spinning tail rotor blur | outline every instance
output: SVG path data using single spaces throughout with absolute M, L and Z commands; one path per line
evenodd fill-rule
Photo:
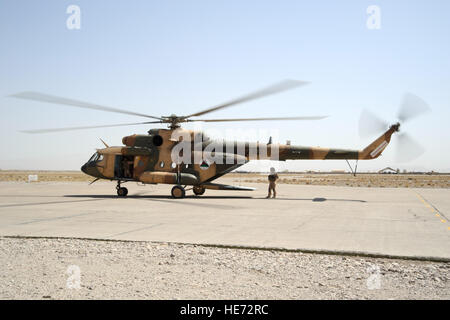
M 401 125 L 419 116 L 430 112 L 431 110 L 427 103 L 419 97 L 410 93 L 406 93 L 403 98 L 401 105 L 397 114 L 398 124 Z M 398 162 L 408 162 L 414 160 L 424 153 L 425 148 L 418 143 L 415 139 L 411 137 L 408 133 L 403 132 L 398 135 L 398 139 L 396 144 L 395 159 Z M 367 110 L 363 110 L 360 118 L 359 129 L 359 135 L 363 138 L 372 137 L 377 134 L 380 134 L 389 127 L 389 123 L 371 112 Z

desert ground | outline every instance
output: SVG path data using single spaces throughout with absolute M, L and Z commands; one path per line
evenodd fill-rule
M 450 264 L 434 262 L 303 253 L 206 247 L 202 246 L 144 242 L 102 241 L 69 239 L 36 239 L 0 238 L 0 261 L 3 269 L 0 275 L 0 299 L 7 299 L 231 299 L 450 299 Z M 79 287 L 74 282 L 74 269 L 79 271 Z
M 286 184 L 313 185 L 348 186 L 353 187 L 372 187 L 405 188 L 450 188 L 450 175 L 446 174 L 388 174 L 366 173 L 357 173 L 355 176 L 350 173 L 301 173 L 297 174 L 291 173 L 279 173 L 280 180 L 277 183 Z M 235 178 L 235 181 L 265 183 L 267 180 L 266 174 L 245 173 L 241 174 L 236 173 L 231 175 Z
M 72 182 L 87 181 L 91 181 L 94 179 L 80 171 L 24 171 L 14 170 L 10 171 L 6 171 L 0 170 L 0 181 L 24 182 L 28 182 L 28 175 L 38 175 L 38 182 L 61 181 Z
M 350 173 L 279 173 L 280 180 L 277 183 L 284 184 L 313 185 L 325 185 L 340 186 L 363 187 L 418 188 L 450 188 L 450 174 L 440 174 L 436 173 L 432 174 L 425 173 L 419 174 L 410 174 L 406 173 L 396 174 L 358 173 L 355 176 Z M 0 181 L 28 181 L 28 175 L 38 175 L 40 182 L 61 181 L 73 182 L 82 181 L 92 181 L 93 178 L 79 171 L 0 171 Z M 229 173 L 226 177 L 240 183 L 267 183 L 267 173 Z

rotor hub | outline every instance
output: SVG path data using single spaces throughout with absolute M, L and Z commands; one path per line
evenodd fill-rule
M 175 129 L 180 127 L 180 124 L 178 123 L 185 122 L 185 117 L 178 116 L 174 114 L 172 114 L 168 116 L 163 116 L 161 117 L 162 121 L 160 122 L 165 123 L 167 123 L 170 129 Z
M 390 126 L 392 127 L 390 128 L 394 129 L 395 132 L 399 132 L 400 124 L 398 121 L 397 123 L 396 123 Z

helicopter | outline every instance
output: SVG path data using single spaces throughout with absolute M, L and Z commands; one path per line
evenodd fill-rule
M 47 103 L 132 115 L 147 118 L 152 121 L 121 124 L 30 130 L 21 131 L 27 133 L 45 133 L 108 127 L 155 124 L 167 124 L 169 128 L 150 129 L 147 134 L 135 134 L 123 137 L 123 146 L 110 146 L 101 139 L 105 147 L 97 150 L 81 168 L 82 172 L 95 178 L 90 184 L 103 179 L 117 182 L 116 189 L 118 197 L 126 197 L 129 191 L 121 184 L 134 181 L 149 184 L 166 184 L 173 185 L 171 192 L 172 197 L 177 199 L 185 197 L 188 185 L 196 196 L 204 195 L 206 189 L 248 191 L 255 190 L 254 188 L 213 183 L 215 180 L 238 168 L 251 160 L 273 160 L 277 161 L 315 159 L 326 160 L 371 160 L 379 157 L 390 142 L 393 134 L 399 131 L 400 123 L 425 112 L 428 108 L 425 102 L 418 97 L 411 94 L 406 95 L 398 117 L 400 121 L 389 125 L 367 111 L 363 114 L 366 122 L 359 125 L 364 131 L 384 132 L 366 147 L 360 150 L 297 146 L 286 144 L 274 144 L 271 137 L 267 143 L 253 142 L 223 141 L 212 140 L 202 131 L 187 130 L 181 127 L 181 123 L 203 122 L 268 121 L 299 120 L 321 120 L 328 116 L 273 117 L 257 118 L 200 119 L 197 117 L 226 108 L 309 84 L 303 81 L 285 80 L 273 85 L 229 101 L 185 116 L 172 115 L 160 117 L 36 92 L 28 91 L 15 94 L 11 97 Z M 410 137 L 404 136 L 407 143 L 419 149 Z

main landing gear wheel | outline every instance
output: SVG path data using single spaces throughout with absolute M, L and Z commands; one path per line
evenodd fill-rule
M 171 193 L 173 198 L 184 198 L 185 196 L 185 189 L 181 186 L 177 185 L 172 188 Z
M 206 189 L 204 187 L 198 186 L 194 186 L 193 189 L 194 194 L 198 196 L 202 195 L 204 194 Z
M 128 192 L 128 189 L 124 187 L 121 187 L 117 189 L 117 192 L 118 196 L 123 197 L 127 196 Z
M 128 192 L 128 189 L 124 187 L 120 187 L 121 183 L 122 182 L 118 181 L 116 188 L 118 196 L 120 197 L 124 197 L 127 196 Z

